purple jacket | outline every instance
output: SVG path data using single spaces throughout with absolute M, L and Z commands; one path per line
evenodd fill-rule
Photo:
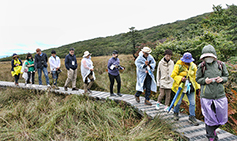
M 120 75 L 119 74 L 119 69 L 117 68 L 111 69 L 113 70 L 110 69 L 111 65 L 119 65 L 120 63 L 119 59 L 117 58 L 112 57 L 112 58 L 109 59 L 108 64 L 108 73 L 114 76 Z

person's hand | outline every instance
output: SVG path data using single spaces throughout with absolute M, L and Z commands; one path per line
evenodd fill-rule
M 145 65 L 148 66 L 149 65 L 149 61 L 145 61 Z
M 186 78 L 184 76 L 181 81 L 184 82 L 186 81 Z
M 94 69 L 90 69 L 90 71 L 94 71 Z
M 209 79 L 208 76 L 205 80 L 206 84 L 210 84 L 212 81 L 212 79 Z
M 14 65 L 17 66 L 19 66 L 19 64 Z
M 34 64 L 31 65 L 34 66 Z
M 148 71 L 145 71 L 145 73 L 148 73 Z
M 223 81 L 223 77 L 222 79 L 219 75 L 216 79 L 217 84 L 218 83 L 221 83 Z

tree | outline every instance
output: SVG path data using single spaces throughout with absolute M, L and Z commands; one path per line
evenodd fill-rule
M 130 44 L 131 42 L 132 46 L 132 53 L 134 58 L 138 57 L 135 55 L 136 51 L 136 47 L 140 40 L 141 41 L 142 40 L 142 36 L 139 32 L 139 31 L 134 28 L 136 27 L 132 27 L 128 29 L 131 30 L 123 36 L 125 36 L 128 37 L 129 41 Z

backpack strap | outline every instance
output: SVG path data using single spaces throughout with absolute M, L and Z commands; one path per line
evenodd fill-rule
M 204 60 L 201 64 L 202 72 L 202 78 L 204 76 L 205 70 L 207 70 L 206 66 L 206 62 Z M 217 59 L 218 69 L 222 71 L 223 69 L 223 65 L 222 61 L 218 60 Z
M 201 64 L 202 74 L 202 78 L 204 76 L 205 70 L 207 70 L 206 66 L 206 62 L 204 60 Z
M 223 68 L 223 64 L 222 61 L 218 60 L 217 59 L 218 67 L 222 72 Z

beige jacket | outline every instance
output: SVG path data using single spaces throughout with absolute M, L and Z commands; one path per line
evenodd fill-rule
M 161 88 L 171 89 L 173 82 L 173 78 L 171 78 L 171 75 L 174 67 L 174 63 L 171 59 L 168 63 L 163 59 L 165 58 L 162 58 L 158 65 L 157 70 L 157 86 L 159 86 Z

